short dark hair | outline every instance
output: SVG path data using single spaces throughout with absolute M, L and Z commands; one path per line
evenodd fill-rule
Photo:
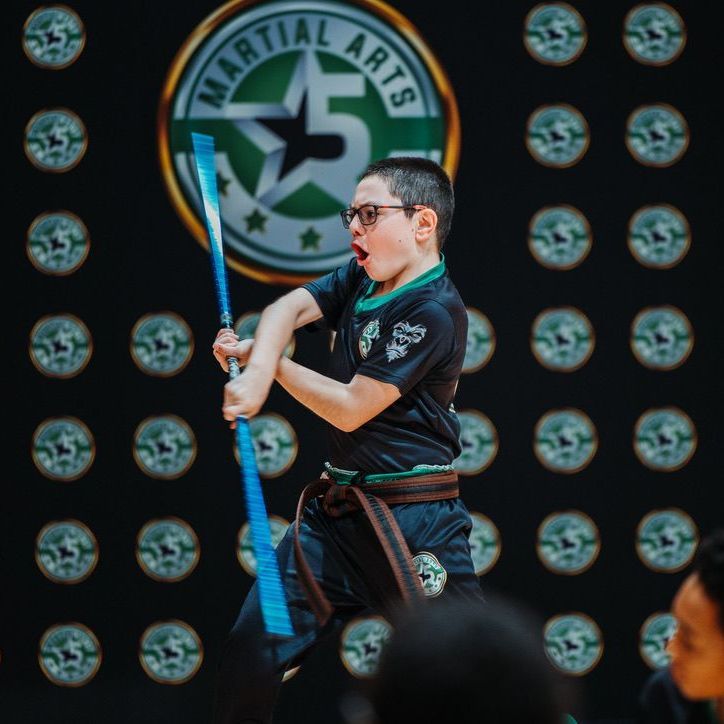
M 434 210 L 438 216 L 437 233 L 438 248 L 442 247 L 450 231 L 454 209 L 454 194 L 451 180 L 443 168 L 433 161 L 418 157 L 391 157 L 371 163 L 362 174 L 360 180 L 370 176 L 378 176 L 386 182 L 389 191 L 406 205 L 424 204 Z M 410 210 L 405 212 L 410 218 L 415 211 Z
M 694 571 L 697 575 L 707 595 L 718 606 L 718 622 L 721 630 L 724 634 L 724 529 L 718 529 L 704 539 L 699 548 L 694 564 Z

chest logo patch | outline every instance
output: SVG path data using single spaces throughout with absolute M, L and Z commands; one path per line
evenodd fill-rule
M 390 362 L 406 356 L 411 346 L 418 343 L 425 337 L 427 330 L 424 325 L 412 325 L 406 321 L 397 323 L 393 329 L 392 338 L 386 345 L 387 361 Z
M 366 359 L 373 343 L 380 335 L 380 326 L 379 319 L 375 319 L 367 324 L 363 330 L 358 342 L 359 351 L 362 358 Z

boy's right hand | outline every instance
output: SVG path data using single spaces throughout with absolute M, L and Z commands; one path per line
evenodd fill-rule
M 240 341 L 238 336 L 230 328 L 222 328 L 218 333 L 212 347 L 213 354 L 216 359 L 224 371 L 228 373 L 229 370 L 227 360 L 228 357 L 234 357 L 238 360 L 240 368 L 246 365 L 252 349 L 254 341 L 253 339 L 247 339 Z

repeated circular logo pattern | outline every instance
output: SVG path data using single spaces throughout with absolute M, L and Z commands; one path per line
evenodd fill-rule
M 685 216 L 675 207 L 665 204 L 643 206 L 630 219 L 628 229 L 628 246 L 635 259 L 644 266 L 657 269 L 670 269 L 681 261 L 687 253 L 691 242 L 690 226 Z
M 655 572 L 666 573 L 676 573 L 689 565 L 696 551 L 699 540 L 698 528 L 691 517 L 680 508 L 654 510 L 644 516 L 637 527 L 636 540 L 636 551 L 643 564 Z
M 54 108 L 40 111 L 32 116 L 25 128 L 24 148 L 28 160 L 37 168 L 42 171 L 56 173 L 66 172 L 74 168 L 81 160 L 86 152 L 88 141 L 86 128 L 78 115 L 66 108 Z
M 75 622 L 61 624 L 57 624 L 47 629 L 40 640 L 38 656 L 39 665 L 44 675 L 54 684 L 67 687 L 79 687 L 85 685 L 95 676 L 102 662 L 102 651 L 98 640 L 92 631 L 82 624 Z
M 481 473 L 491 465 L 497 453 L 499 444 L 497 430 L 488 417 L 479 411 L 469 409 L 456 412 L 460 423 L 460 443 L 462 450 L 460 454 L 453 462 L 454 469 L 461 475 L 469 476 Z
M 240 317 L 234 324 L 234 330 L 241 341 L 254 338 L 259 321 L 261 316 L 261 312 L 248 312 Z M 293 333 L 290 340 L 283 352 L 284 356 L 292 359 L 296 345 L 295 337 Z
M 564 575 L 577 575 L 589 569 L 597 558 L 600 551 L 600 536 L 597 526 L 589 516 L 577 510 L 552 513 L 543 520 L 538 529 L 536 550 L 541 563 L 551 572 Z
M 136 559 L 143 572 L 151 578 L 160 582 L 176 582 L 184 579 L 192 573 L 198 563 L 200 556 L 200 547 L 197 535 L 191 526 L 184 520 L 172 516 L 148 521 L 137 534 Z
M 646 466 L 656 471 L 665 472 L 675 471 L 683 467 L 689 462 L 697 447 L 697 434 L 693 421 L 681 409 L 674 407 L 652 408 L 643 413 L 636 422 L 634 433 L 634 450 L 639 460 Z
M 203 660 L 203 648 L 200 638 L 190 625 L 180 620 L 169 620 L 155 623 L 148 627 L 141 636 L 139 647 L 139 658 L 142 668 L 151 679 L 162 684 L 178 685 L 188 681 L 198 672 Z
M 150 313 L 143 316 L 137 321 L 131 332 L 130 351 L 133 360 L 141 371 L 152 376 L 169 377 L 177 374 L 185 368 L 193 355 L 194 347 L 193 335 L 189 326 L 181 316 L 169 311 L 158 313 Z
M 548 308 L 538 315 L 532 324 L 530 343 L 533 354 L 540 364 L 550 370 L 562 372 L 573 372 L 586 364 L 594 350 L 595 338 L 593 327 L 585 314 L 575 307 Z
M 677 629 L 677 622 L 675 617 L 667 612 L 658 612 L 648 617 L 641 627 L 639 637 L 639 652 L 643 660 L 650 668 L 655 670 L 667 666 L 671 660 L 666 648 L 668 643 L 674 635 Z
M 583 470 L 592 460 L 598 447 L 598 439 L 596 429 L 590 418 L 580 410 L 572 408 L 566 408 L 550 411 L 542 416 L 535 427 L 533 447 L 536 457 L 543 466 L 554 472 L 570 474 Z
M 623 36 L 624 47 L 633 59 L 643 64 L 655 66 L 662 66 L 670 64 L 680 56 L 684 49 L 687 37 L 685 24 L 678 12 L 668 4 L 660 3 L 644 3 L 636 6 L 629 11 L 624 21 Z
M 531 254 L 544 267 L 556 270 L 568 270 L 579 266 L 589 254 L 593 240 L 590 224 L 582 212 L 572 206 L 561 204 L 542 208 L 532 218 L 529 225 L 528 243 Z
M 65 379 L 74 377 L 83 371 L 91 358 L 93 347 L 91 335 L 85 324 L 76 316 L 69 314 L 44 316 L 36 323 L 30 333 L 29 351 L 30 359 L 37 370 L 48 377 Z
M 647 307 L 637 314 L 632 323 L 630 344 L 634 355 L 641 364 L 654 370 L 672 370 L 680 366 L 688 359 L 694 344 L 694 335 L 691 324 L 685 314 L 674 306 Z
M 26 251 L 29 259 L 35 268 L 42 273 L 55 276 L 63 276 L 73 273 L 84 263 L 90 249 L 90 238 L 87 228 L 79 217 L 66 210 L 40 213 L 32 222 L 27 233 Z
M 590 142 L 588 125 L 583 115 L 575 108 L 567 104 L 542 105 L 529 116 L 527 124 L 526 144 L 531 156 L 540 163 L 546 166 L 558 168 L 565 168 L 575 165 L 585 154 Z
M 627 118 L 625 142 L 628 149 L 635 160 L 644 165 L 661 168 L 673 165 L 683 156 L 689 144 L 690 135 L 688 125 L 682 114 L 671 105 L 661 103 L 639 106 Z
M 424 594 L 428 598 L 436 597 L 441 594 L 444 589 L 447 578 L 447 572 L 435 555 L 427 551 L 421 551 L 413 556 L 412 562 L 422 586 Z
M 265 413 L 254 417 L 249 422 L 249 426 L 260 478 L 271 479 L 281 476 L 291 468 L 298 453 L 298 443 L 296 434 L 290 423 L 280 415 L 273 413 Z M 238 448 L 234 442 L 234 453 L 238 463 L 239 459 Z
M 357 678 L 364 679 L 372 677 L 376 672 L 382 652 L 392 633 L 392 627 L 382 616 L 373 615 L 355 618 L 346 625 L 340 637 L 339 655 L 342 662 L 348 672 Z
M 469 543 L 475 572 L 477 576 L 482 576 L 494 567 L 500 556 L 502 547 L 500 534 L 497 528 L 490 518 L 476 511 L 470 511 L 472 526 L 469 536 Z
M 578 612 L 573 612 L 552 617 L 546 622 L 544 629 L 544 646 L 547 657 L 556 668 L 566 674 L 574 676 L 583 676 L 594 669 L 602 657 L 604 648 L 603 638 L 599 627 L 591 617 Z
M 34 431 L 32 443 L 32 458 L 39 471 L 49 479 L 67 482 L 73 481 L 83 476 L 92 465 L 95 455 L 95 444 L 91 431 L 83 422 L 74 417 L 47 418 Z
M 543 3 L 536 6 L 526 16 L 524 24 L 524 45 L 531 56 L 537 61 L 547 65 L 562 66 L 572 63 L 582 54 L 587 42 L 587 32 L 585 22 L 579 13 L 567 3 Z
M 467 307 L 468 329 L 466 343 L 466 350 L 461 373 L 472 373 L 478 371 L 488 364 L 495 350 L 496 340 L 494 328 L 487 317 L 480 311 L 471 307 Z
M 257 561 L 251 536 L 251 530 L 248 522 L 245 522 L 239 531 L 237 538 L 237 557 L 240 564 L 245 571 L 252 576 L 256 576 L 257 570 Z M 268 519 L 271 535 L 272 546 L 276 548 L 284 537 L 290 525 L 289 521 L 279 516 L 273 515 L 269 515 Z
M 175 415 L 150 416 L 139 424 L 134 434 L 133 455 L 136 462 L 143 472 L 153 478 L 169 480 L 179 478 L 189 470 L 195 459 L 197 452 L 197 445 L 193 431 L 186 421 Z
M 78 520 L 70 519 L 48 523 L 43 527 L 36 537 L 35 559 L 40 570 L 50 581 L 63 584 L 77 584 L 89 577 L 96 567 L 99 556 L 97 540 L 90 529 Z
M 82 21 L 76 12 L 64 5 L 50 5 L 39 7 L 30 14 L 24 24 L 22 44 L 24 52 L 30 61 L 41 68 L 57 70 L 66 68 L 75 62 L 83 51 L 86 39 L 85 29 Z

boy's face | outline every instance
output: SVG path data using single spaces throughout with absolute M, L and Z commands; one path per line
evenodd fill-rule
M 684 582 L 677 593 L 673 602 L 672 611 L 678 622 L 677 634 L 669 641 L 668 650 L 671 656 L 671 674 L 680 691 L 688 698 L 695 700 L 724 698 L 724 633 L 719 626 L 717 605 L 707 594 L 697 575 L 692 573 Z
M 375 222 L 370 225 L 363 225 L 356 214 L 349 228 L 353 236 L 351 245 L 358 257 L 357 261 L 371 279 L 380 282 L 386 281 L 398 275 L 414 261 L 418 252 L 415 237 L 416 217 L 408 218 L 404 209 L 390 208 L 380 208 Z M 402 205 L 402 201 L 390 193 L 384 180 L 377 176 L 370 176 L 362 180 L 358 185 L 351 206 L 357 208 L 370 204 L 375 205 Z

